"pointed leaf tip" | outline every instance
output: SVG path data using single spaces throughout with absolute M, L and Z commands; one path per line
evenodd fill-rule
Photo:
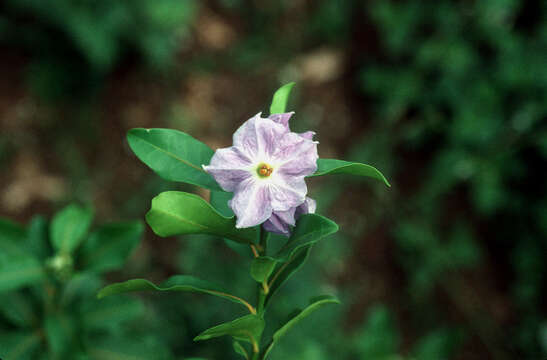
M 244 306 L 252 313 L 257 312 L 248 302 L 241 298 L 228 293 L 218 286 L 209 282 L 192 276 L 182 275 L 177 275 L 171 277 L 159 286 L 145 279 L 132 279 L 124 282 L 111 284 L 100 290 L 97 296 L 100 299 L 106 296 L 114 295 L 124 293 L 143 291 L 181 291 L 199 293 L 203 293 L 223 298 L 225 299 Z
M 259 339 L 264 329 L 265 325 L 264 319 L 257 315 L 247 315 L 228 322 L 212 327 L 204 331 L 192 340 L 197 341 L 206 340 L 227 335 L 231 336 L 236 340 L 254 343 Z
M 296 82 L 291 82 L 286 84 L 281 87 L 274 93 L 272 101 L 270 108 L 270 115 L 272 114 L 285 113 L 288 99 L 293 88 Z
M 261 283 L 267 280 L 275 268 L 277 260 L 271 257 L 263 256 L 254 258 L 251 264 L 251 270 L 250 268 L 251 275 L 257 282 Z
M 331 174 L 345 174 L 369 177 L 382 181 L 386 186 L 391 187 L 391 185 L 382 173 L 374 167 L 366 164 L 335 159 L 318 159 L 317 164 L 318 168 L 316 172 L 308 177 L 321 176 Z

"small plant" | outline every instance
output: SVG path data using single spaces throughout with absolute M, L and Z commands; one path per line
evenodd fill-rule
M 262 336 L 265 325 L 265 313 L 281 286 L 303 265 L 315 243 L 338 230 L 337 223 L 315 213 L 315 201 L 307 196 L 306 178 L 331 174 L 349 174 L 371 177 L 389 184 L 382 174 L 371 165 L 332 159 L 319 159 L 317 153 L 317 142 L 313 140 L 314 132 L 298 134 L 291 131 L 288 123 L 293 113 L 284 112 L 294 82 L 280 88 L 274 95 L 268 118 L 262 118 L 260 113 L 245 122 L 235 133 L 233 146 L 215 151 L 184 132 L 166 129 L 133 129 L 128 133 L 129 146 L 141 160 L 164 179 L 193 184 L 212 191 L 210 203 L 193 194 L 175 191 L 163 192 L 154 198 L 145 219 L 154 232 L 161 237 L 186 234 L 210 234 L 249 246 L 253 258 L 250 267 L 250 275 L 257 283 L 257 298 L 255 303 L 235 295 L 207 281 L 186 275 L 173 276 L 159 286 L 143 279 L 135 279 L 107 286 L 98 293 L 99 299 L 111 295 L 136 291 L 184 291 L 209 294 L 241 305 L 247 314 L 232 321 L 217 325 L 202 332 L 194 340 L 199 341 L 227 335 L 233 338 L 235 351 L 247 360 L 266 359 L 272 349 L 295 324 L 322 306 L 339 302 L 334 296 L 325 295 L 312 299 L 305 309 L 294 312 L 290 320 L 274 332 L 270 341 L 264 342 Z
M 161 353 L 166 351 L 153 338 L 139 335 L 127 325 L 129 321 L 138 319 L 144 312 L 144 305 L 137 299 L 126 297 L 109 299 L 105 302 L 99 301 L 93 296 L 103 285 L 101 275 L 110 271 L 120 269 L 140 241 L 143 225 L 137 221 L 107 224 L 99 227 L 88 234 L 93 216 L 91 210 L 75 205 L 70 205 L 54 216 L 50 224 L 42 217 L 35 217 L 26 228 L 6 220 L 0 220 L 0 357 L 4 360 L 47 359 L 91 359 L 122 358 L 126 356 L 147 353 L 157 359 L 163 359 Z

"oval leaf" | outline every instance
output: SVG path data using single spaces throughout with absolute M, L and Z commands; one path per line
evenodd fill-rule
M 119 269 L 139 243 L 144 228 L 141 222 L 133 222 L 110 224 L 103 226 L 95 231 L 90 235 L 88 240 L 83 243 L 81 254 L 80 265 L 87 271 L 98 273 Z
M 203 233 L 225 237 L 237 242 L 244 243 L 253 243 L 257 237 L 257 228 L 236 229 L 235 224 L 235 217 L 228 218 L 221 215 L 208 203 L 200 197 L 196 195 L 183 192 L 169 191 L 164 192 L 153 198 L 151 209 L 146 215 L 147 222 L 156 234 L 162 237 L 177 235 Z
M 223 191 L 212 177 L 202 169 L 202 165 L 208 165 L 214 153 L 208 146 L 185 133 L 180 131 L 169 129 L 147 129 L 137 128 L 129 131 L 127 135 L 128 142 L 132 150 L 139 159 L 165 180 L 183 182 L 196 185 L 213 190 Z
M 270 108 L 270 114 L 285 113 L 286 111 L 286 107 L 290 93 L 295 84 L 293 81 L 284 85 L 277 90 L 274 94 Z
M 275 268 L 277 260 L 273 258 L 265 256 L 254 258 L 252 262 L 250 271 L 251 275 L 257 282 L 261 283 L 268 279 L 271 274 Z
M 279 260 L 286 261 L 297 248 L 310 244 L 313 244 L 325 237 L 338 231 L 339 227 L 336 223 L 323 216 L 315 214 L 307 214 L 300 217 L 296 222 L 296 226 L 287 242 L 278 252 L 275 257 Z
M 135 279 L 109 285 L 102 289 L 98 294 L 98 299 L 107 296 L 124 293 L 142 291 L 182 291 L 199 293 L 203 293 L 223 298 L 233 302 L 238 303 L 246 307 L 252 313 L 256 312 L 254 308 L 246 301 L 233 295 L 227 293 L 221 288 L 214 284 L 191 276 L 182 275 L 178 275 L 170 278 L 162 284 L 158 286 L 147 280 L 143 279 Z
M 7 261 L 0 262 L 0 293 L 5 291 L 14 290 L 21 287 L 38 283 L 43 279 L 44 271 L 41 263 L 40 263 L 34 258 L 30 256 L 20 256 L 14 257 Z
M 372 166 L 365 164 L 334 159 L 318 159 L 317 164 L 318 168 L 316 172 L 308 177 L 321 176 L 331 174 L 346 174 L 362 176 L 374 178 L 381 181 L 389 187 L 391 186 L 387 180 L 381 172 Z
M 209 339 L 227 335 L 232 336 L 235 340 L 244 341 L 256 344 L 260 338 L 265 325 L 264 319 L 256 315 L 247 315 L 228 322 L 215 326 L 206 330 L 194 338 L 194 341 L 208 340 Z
M 340 304 L 339 300 L 333 296 L 325 295 L 312 299 L 309 304 L 306 308 L 295 313 L 287 323 L 285 324 L 273 334 L 273 339 L 265 349 L 262 359 L 266 359 L 269 353 L 275 344 L 295 325 L 303 319 L 308 316 L 316 310 L 325 305 L 332 304 Z
M 54 249 L 59 252 L 66 253 L 70 253 L 80 244 L 90 227 L 93 215 L 91 210 L 73 204 L 66 207 L 55 215 L 51 223 L 50 232 L 50 236 Z
M 76 325 L 74 319 L 73 319 L 67 315 L 59 313 L 53 313 L 46 316 L 44 322 L 45 335 L 49 348 L 53 354 L 52 358 L 63 358 L 65 354 L 68 355 L 74 343 L 75 339 L 74 335 L 76 332 Z

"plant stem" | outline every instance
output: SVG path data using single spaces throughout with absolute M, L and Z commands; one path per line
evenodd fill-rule
M 254 244 L 250 244 L 251 249 L 255 258 L 260 256 L 259 255 L 259 254 L 255 245 Z
M 267 291 L 268 293 L 268 288 L 266 282 L 261 284 L 257 284 L 257 316 L 263 319 L 264 317 L 264 307 L 266 296 Z M 256 257 L 261 256 L 265 256 L 267 253 L 267 244 L 270 233 L 266 231 L 260 227 L 260 237 L 258 249 L 259 253 L 257 254 L 256 248 L 252 245 L 253 253 Z M 256 339 L 258 347 L 253 347 L 253 354 L 251 360 L 259 360 L 260 356 L 260 347 L 261 337 Z
M 258 351 L 259 352 L 254 352 L 251 360 L 259 360 L 259 358 L 260 352 Z
M 260 246 L 262 249 L 262 255 L 267 255 L 267 247 L 268 241 L 270 234 L 269 232 L 264 230 L 265 229 L 260 228 L 260 243 L 259 241 Z

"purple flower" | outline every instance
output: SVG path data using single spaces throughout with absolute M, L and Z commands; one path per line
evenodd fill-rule
M 237 218 L 236 227 L 240 228 L 251 227 L 268 221 L 269 231 L 286 233 L 282 224 L 294 225 L 296 214 L 300 211 L 308 211 L 311 207 L 306 200 L 307 188 L 304 178 L 317 170 L 317 142 L 312 140 L 313 132 L 299 134 L 289 131 L 288 122 L 293 113 L 277 114 L 262 119 L 260 112 L 240 126 L 233 136 L 233 146 L 217 150 L 213 156 L 210 165 L 202 167 L 215 178 L 224 191 L 234 192 L 234 197 L 229 203 Z
M 305 202 L 297 207 L 292 208 L 287 211 L 274 211 L 271 216 L 263 225 L 264 229 L 271 232 L 280 234 L 285 235 L 290 235 L 290 226 L 294 226 L 298 218 L 302 215 L 310 213 L 315 213 L 316 207 L 316 201 L 308 197 L 307 196 Z

